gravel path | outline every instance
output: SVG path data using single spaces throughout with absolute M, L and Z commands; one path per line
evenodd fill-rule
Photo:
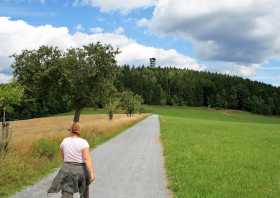
M 96 148 L 92 153 L 94 163 L 97 175 L 97 179 L 95 183 L 90 186 L 90 198 L 166 198 L 170 196 L 166 188 L 165 172 L 163 166 L 163 161 L 162 150 L 159 137 L 159 116 L 153 115 L 130 128 L 123 133 Z M 46 191 L 56 173 L 54 172 L 36 184 L 27 188 L 23 191 L 16 194 L 11 198 L 47 198 Z M 48 197 L 59 198 L 60 194 L 50 195 Z M 77 194 L 73 197 L 79 197 Z

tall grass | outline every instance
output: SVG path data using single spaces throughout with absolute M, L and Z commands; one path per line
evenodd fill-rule
M 36 129 L 31 134 L 27 134 L 29 141 L 24 142 L 20 141 L 20 132 L 16 133 L 18 137 L 14 137 L 14 141 L 10 150 L 5 156 L 0 156 L 0 198 L 5 198 L 17 191 L 21 190 L 24 186 L 33 184 L 35 182 L 43 176 L 51 172 L 55 168 L 59 166 L 62 162 L 59 150 L 59 145 L 64 137 L 68 135 L 65 129 L 61 132 L 53 133 L 44 132 L 48 135 L 45 135 L 42 132 L 37 134 Z M 92 119 L 87 118 L 89 122 L 84 122 L 82 125 L 82 131 L 81 136 L 86 139 L 87 139 L 91 146 L 93 148 L 116 135 L 137 122 L 143 119 L 148 115 L 138 115 L 131 118 L 127 118 L 124 116 L 119 116 L 113 121 L 109 121 L 107 117 L 93 116 Z M 43 118 L 46 119 L 53 119 L 48 123 L 57 124 L 57 125 L 62 124 L 61 119 L 53 118 Z M 22 127 L 26 126 L 25 123 L 21 122 L 18 127 L 18 131 L 22 125 Z M 34 121 L 33 120 L 29 120 L 27 126 Z M 25 141 L 27 141 L 26 138 L 21 138 Z M 38 118 L 34 122 L 38 122 Z

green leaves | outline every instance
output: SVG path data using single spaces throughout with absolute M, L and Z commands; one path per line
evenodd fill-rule
M 72 107 L 75 109 L 81 109 L 86 106 L 93 105 L 98 98 L 99 100 L 103 94 L 104 96 L 104 89 L 109 83 L 111 87 L 115 78 L 116 64 L 115 55 L 119 52 L 108 45 L 103 45 L 100 43 L 95 44 L 91 44 L 84 46 L 81 48 L 70 49 L 66 52 L 64 57 L 63 57 L 67 75 L 67 79 L 69 84 L 69 88 L 68 92 L 71 100 Z
M 56 113 L 66 111 L 72 109 L 81 109 L 86 106 L 93 105 L 100 97 L 103 94 L 104 86 L 108 81 L 113 83 L 116 76 L 116 64 L 115 55 L 119 53 L 119 51 L 114 49 L 109 45 L 103 45 L 100 43 L 86 45 L 80 48 L 71 48 L 63 51 L 56 47 L 41 46 L 38 50 L 24 50 L 21 54 L 12 56 L 16 61 L 11 65 L 14 70 L 14 77 L 24 88 L 24 98 L 25 106 L 29 111 L 33 111 L 37 115 Z
M 0 88 L 0 108 L 5 111 L 9 111 L 8 112 L 12 110 L 12 105 L 14 105 L 19 104 L 22 98 L 23 94 L 23 87 L 19 86 L 19 85 L 14 83 L 10 83 L 10 84 L 1 85 Z
M 126 113 L 131 116 L 133 113 L 138 112 L 139 112 L 141 108 L 141 104 L 143 103 L 143 100 L 141 96 L 133 93 L 134 92 L 128 91 L 126 91 L 122 93 L 121 100 L 121 107 L 126 110 Z

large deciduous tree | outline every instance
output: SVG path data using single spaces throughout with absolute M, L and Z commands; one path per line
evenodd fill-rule
M 13 55 L 15 61 L 12 66 L 14 70 L 14 75 L 17 81 L 25 87 L 25 102 L 30 103 L 30 107 L 34 109 L 34 112 L 39 113 L 39 115 L 49 113 L 55 113 L 68 110 L 71 108 L 75 110 L 74 121 L 75 122 L 79 121 L 80 115 L 80 111 L 86 106 L 92 105 L 99 98 L 103 91 L 107 82 L 113 82 L 115 78 L 116 61 L 115 57 L 118 52 L 109 45 L 103 45 L 100 43 L 86 45 L 80 48 L 71 48 L 65 51 L 63 51 L 55 47 L 42 46 L 37 50 L 26 50 L 18 55 Z
M 94 44 L 90 44 L 81 48 L 77 48 L 69 49 L 66 54 L 64 58 L 64 62 L 66 73 L 66 78 L 68 81 L 68 92 L 70 97 L 71 105 L 75 111 L 74 122 L 79 121 L 80 113 L 81 109 L 89 105 L 93 105 L 96 100 L 101 98 L 101 96 L 106 88 L 108 84 L 112 84 L 115 79 L 116 64 L 115 56 L 119 51 L 114 49 L 109 45 L 103 45 L 100 43 Z
M 70 110 L 69 97 L 67 91 L 67 84 L 66 73 L 65 68 L 63 64 L 63 59 L 64 53 L 55 47 L 42 46 L 36 50 L 23 50 L 20 54 L 12 56 L 15 60 L 12 66 L 15 79 L 24 87 L 24 98 L 22 106 L 20 111 L 24 113 L 26 117 L 35 117 L 48 114 L 63 112 Z

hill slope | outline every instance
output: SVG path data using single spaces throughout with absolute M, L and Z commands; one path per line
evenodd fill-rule
M 161 135 L 165 150 L 166 164 L 170 187 L 175 193 L 176 197 L 184 198 L 187 197 L 225 197 L 229 198 L 242 197 L 280 197 L 280 191 L 279 185 L 280 179 L 279 161 L 280 157 L 280 119 L 276 117 L 265 117 L 237 111 L 221 111 L 209 110 L 206 108 L 192 108 L 152 107 L 151 111 L 158 112 L 161 116 Z

